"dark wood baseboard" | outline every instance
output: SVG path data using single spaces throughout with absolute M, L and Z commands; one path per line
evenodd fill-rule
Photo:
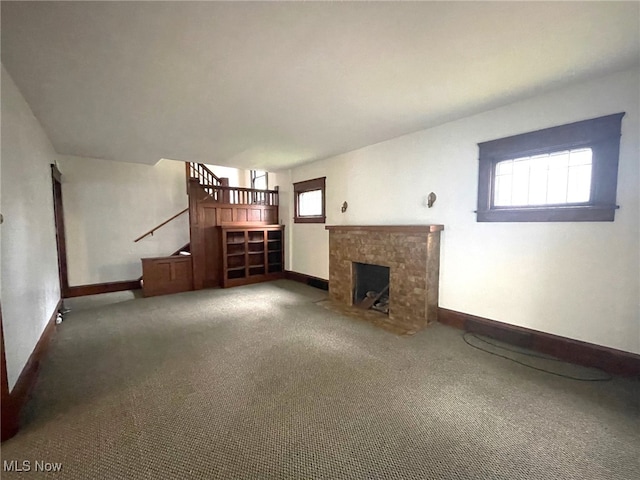
M 27 401 L 32 390 L 35 385 L 42 361 L 45 357 L 56 327 L 56 318 L 58 313 L 62 307 L 62 299 L 60 299 L 55 308 L 22 371 L 9 395 L 8 402 L 3 401 L 2 408 L 2 442 L 16 434 L 19 428 L 20 412 Z
M 566 361 L 588 367 L 594 367 L 615 375 L 636 377 L 640 375 L 640 355 L 615 349 L 521 327 L 443 308 L 438 308 L 438 322 L 460 329 L 494 338 L 507 343 L 551 355 Z
M 329 284 L 328 280 L 296 272 L 285 270 L 284 274 L 284 278 L 295 281 L 327 291 L 329 288 Z
M 237 279 L 224 281 L 224 288 L 228 288 L 252 284 L 259 283 L 276 280 L 280 279 L 285 278 L 283 272 L 277 272 L 275 273 L 259 275 L 251 275 L 248 277 Z
M 126 280 L 128 281 L 123 281 L 75 286 L 69 287 L 65 295 L 65 298 L 69 298 L 83 296 L 115 292 L 140 289 L 140 280 Z
M 3 334 L 2 311 L 0 305 L 0 388 L 1 392 L 0 403 L 0 411 L 1 415 L 0 428 L 0 438 L 2 442 L 14 436 L 17 432 L 19 427 L 18 416 L 14 411 L 9 390 L 6 365 L 5 347 Z

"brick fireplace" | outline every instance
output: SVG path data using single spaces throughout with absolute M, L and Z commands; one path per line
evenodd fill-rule
M 329 260 L 329 294 L 330 300 L 349 309 L 351 313 L 373 321 L 383 326 L 391 326 L 395 332 L 408 334 L 415 333 L 437 319 L 439 272 L 440 250 L 440 232 L 445 228 L 441 225 L 409 225 L 405 226 L 328 226 L 330 255 Z M 359 310 L 354 305 L 355 268 L 354 264 L 365 264 L 389 267 L 389 303 L 388 316 L 382 314 Z

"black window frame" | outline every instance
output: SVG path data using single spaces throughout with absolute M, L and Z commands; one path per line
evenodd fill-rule
M 617 182 L 622 117 L 626 114 L 622 112 L 614 114 L 485 142 L 479 143 L 479 172 L 478 177 L 477 222 L 534 222 L 615 221 Z M 496 164 L 501 161 L 579 148 L 592 148 L 591 194 L 588 202 L 530 206 L 494 206 Z
M 293 183 L 294 197 L 294 223 L 326 223 L 326 177 L 320 177 L 314 179 Z M 301 193 L 312 191 L 315 191 L 320 189 L 322 197 L 322 211 L 321 215 L 308 216 L 303 216 L 299 215 L 299 197 Z
M 258 178 L 265 177 L 265 189 L 263 190 L 268 190 L 268 172 L 264 170 L 259 170 L 265 174 L 263 175 L 257 175 L 258 170 L 250 170 L 250 179 L 251 187 L 252 189 L 256 189 L 255 184 L 256 179 Z

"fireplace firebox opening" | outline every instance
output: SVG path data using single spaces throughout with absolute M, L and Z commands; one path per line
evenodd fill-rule
M 390 281 L 390 268 L 385 266 L 352 262 L 353 282 L 353 305 L 365 309 L 373 309 L 388 315 L 390 295 L 389 289 Z

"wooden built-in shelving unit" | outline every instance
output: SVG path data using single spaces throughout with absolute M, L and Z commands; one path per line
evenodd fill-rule
M 282 278 L 284 274 L 283 253 L 283 227 L 278 224 L 278 210 L 279 196 L 277 188 L 273 190 L 252 189 L 228 186 L 228 179 L 217 177 L 203 165 L 186 164 L 187 186 L 189 201 L 189 248 L 190 258 L 180 255 L 143 260 L 143 277 L 145 295 L 156 295 L 207 288 L 226 287 Z M 182 211 L 143 236 L 145 237 L 186 211 Z
M 223 286 L 228 287 L 276 279 L 284 277 L 284 226 L 280 225 L 258 226 L 222 226 L 223 268 Z

